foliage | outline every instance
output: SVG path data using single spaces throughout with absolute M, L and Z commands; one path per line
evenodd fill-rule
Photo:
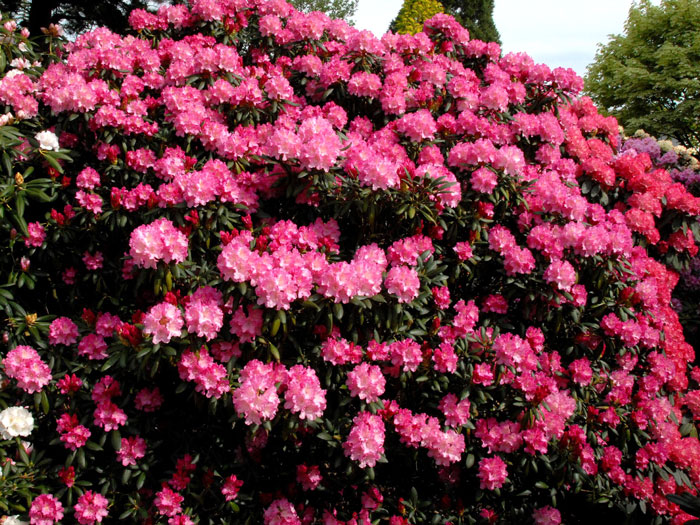
M 436 14 L 443 12 L 443 5 L 437 0 L 405 0 L 396 18 L 394 31 L 401 34 L 414 34 L 422 31 L 424 22 Z
M 500 36 L 493 19 L 494 0 L 440 0 L 444 7 L 444 12 L 453 16 L 469 31 L 471 38 L 481 40 L 487 42 L 495 42 L 500 43 Z
M 623 34 L 613 36 L 608 43 L 600 46 L 586 76 L 586 90 L 597 104 L 619 119 L 621 125 L 630 130 L 642 129 L 658 137 L 673 139 L 686 146 L 698 146 L 700 139 L 700 125 L 697 118 L 700 108 L 700 79 L 697 74 L 697 65 L 700 60 L 700 0 L 664 0 L 657 6 L 646 0 L 631 7 Z
M 653 205 L 665 223 L 653 225 L 668 244 L 666 263 L 684 265 L 696 248 L 700 201 L 653 170 L 649 155 L 622 153 L 616 119 L 600 116 L 590 99 L 577 97 L 583 83 L 572 70 L 550 69 L 519 53 L 502 56 L 498 44 L 474 40 L 448 15 L 435 15 L 417 35 L 387 34 L 380 40 L 320 13 L 300 14 L 282 1 L 196 2 L 131 13 L 129 36 L 97 28 L 34 64 L 12 60 L 0 83 L 2 172 L 2 229 L 0 305 L 5 313 L 0 390 L 0 509 L 35 522 L 121 520 L 160 523 L 455 523 L 495 522 L 587 523 L 601 515 L 678 524 L 689 517 L 665 497 L 694 491 L 700 480 L 700 448 L 695 421 L 700 418 L 700 369 L 690 367 L 693 355 L 670 303 L 676 274 L 660 262 L 637 218 Z M 7 58 L 32 51 L 11 25 L 5 28 Z
M 33 36 L 38 36 L 42 34 L 42 28 L 49 28 L 51 24 L 59 24 L 70 34 L 75 35 L 98 26 L 105 26 L 116 32 L 124 32 L 128 27 L 128 15 L 133 9 L 160 4 L 164 0 L 156 0 L 152 2 L 144 0 L 112 0 L 105 2 L 90 0 L 0 0 L 0 11 L 8 14 L 13 18 L 25 25 Z
M 325 12 L 329 16 L 333 18 L 342 18 L 351 23 L 357 8 L 358 0 L 292 0 L 290 3 L 297 9 L 304 12 L 319 11 Z

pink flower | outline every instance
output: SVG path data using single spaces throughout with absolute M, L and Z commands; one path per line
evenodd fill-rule
M 93 255 L 86 251 L 83 255 L 83 261 L 85 265 L 88 270 L 97 270 L 103 267 L 103 254 L 98 251 Z
M 305 464 L 297 465 L 297 474 L 296 478 L 298 483 L 302 485 L 303 490 L 307 491 L 314 490 L 319 486 L 323 478 L 317 465 L 308 466 Z
M 198 337 L 203 337 L 208 341 L 214 339 L 223 325 L 223 311 L 217 303 L 212 301 L 204 301 L 198 298 L 189 301 L 185 307 L 185 319 L 187 323 L 188 333 L 197 333 Z
M 420 285 L 420 280 L 416 270 L 407 266 L 393 266 L 387 273 L 384 284 L 388 292 L 397 296 L 400 303 L 409 303 L 418 296 Z
M 472 376 L 472 381 L 474 384 L 488 386 L 492 384 L 494 379 L 494 374 L 491 365 L 487 363 L 479 363 L 474 366 L 474 370 Z
M 360 467 L 363 468 L 367 466 L 374 467 L 376 463 L 381 457 L 384 452 L 385 427 L 381 417 L 365 411 L 359 413 L 353 420 L 353 426 L 346 440 L 343 444 L 346 456 L 350 457 L 353 461 L 358 461 Z
M 153 344 L 164 343 L 170 342 L 171 338 L 180 336 L 184 323 L 180 310 L 178 307 L 166 302 L 162 302 L 150 308 L 143 320 L 143 330 L 144 334 L 153 336 Z
M 102 207 L 103 203 L 102 198 L 98 195 L 94 193 L 88 193 L 82 190 L 78 190 L 76 193 L 76 199 L 79 205 L 84 208 L 96 215 L 100 214 L 102 211 Z
M 106 359 L 108 356 L 107 351 L 107 345 L 103 338 L 96 334 L 89 334 L 82 338 L 78 346 L 78 355 L 85 356 L 92 360 Z
M 182 512 L 181 504 L 184 500 L 183 496 L 166 486 L 164 486 L 156 495 L 154 502 L 158 510 L 158 513 L 164 516 L 172 517 Z
M 473 188 L 480 193 L 491 194 L 498 183 L 498 177 L 492 170 L 486 167 L 481 167 L 473 172 L 471 175 L 470 181 Z
M 360 399 L 369 403 L 376 402 L 384 392 L 386 381 L 379 367 L 375 365 L 371 365 L 367 363 L 361 363 L 348 373 L 347 383 L 351 396 L 360 398 Z
M 390 353 L 391 361 L 394 366 L 401 366 L 405 372 L 415 372 L 423 360 L 423 354 L 420 345 L 411 339 L 403 339 L 403 340 L 392 342 L 390 345 Z
M 227 501 L 235 500 L 243 484 L 243 481 L 238 479 L 235 475 L 232 474 L 226 479 L 222 488 L 222 493 Z
M 436 370 L 443 373 L 455 373 L 457 369 L 458 357 L 454 350 L 454 348 L 449 342 L 442 342 L 433 352 L 432 357 L 434 364 Z
M 39 391 L 51 381 L 51 370 L 46 363 L 44 363 L 35 349 L 25 345 L 20 345 L 8 352 L 2 362 L 5 369 L 5 374 L 9 377 L 17 380 L 17 386 L 26 392 L 31 394 Z
M 255 359 L 248 362 L 241 371 L 240 386 L 234 390 L 232 395 L 235 408 L 238 414 L 244 417 L 247 425 L 260 424 L 264 420 L 272 419 L 276 415 L 279 403 L 276 383 L 280 380 L 273 364 L 264 364 Z
M 63 506 L 57 498 L 49 494 L 42 494 L 33 499 L 29 513 L 32 525 L 51 525 L 56 522 L 60 521 L 63 517 Z
M 81 525 L 89 525 L 96 522 L 101 523 L 103 518 L 108 515 L 107 507 L 110 501 L 99 493 L 88 490 L 79 497 L 77 502 L 74 507 L 75 517 Z
M 53 345 L 59 344 L 70 345 L 74 344 L 77 340 L 78 334 L 78 328 L 76 324 L 67 317 L 60 317 L 51 322 L 49 329 L 49 343 Z
M 454 245 L 454 250 L 458 257 L 462 261 L 466 261 L 474 256 L 473 255 L 471 245 L 467 242 L 459 242 Z
M 574 284 L 576 284 L 576 272 L 572 265 L 568 261 L 555 259 L 550 264 L 545 271 L 543 276 L 545 281 L 556 285 L 559 290 L 570 292 Z
M 60 435 L 60 439 L 68 449 L 75 450 L 85 445 L 91 434 L 90 430 L 86 426 L 79 425 L 77 416 L 74 414 L 63 413 L 57 421 L 57 429 Z
M 271 504 L 265 511 L 263 517 L 265 525 L 301 525 L 302 521 L 300 520 L 294 507 L 287 499 L 282 498 L 274 501 Z
M 106 432 L 117 429 L 127 423 L 127 415 L 115 404 L 109 401 L 100 403 L 94 411 L 94 424 L 99 427 L 103 428 Z
M 137 465 L 137 459 L 144 457 L 146 450 L 146 443 L 144 439 L 138 436 L 126 438 L 121 438 L 121 444 L 120 449 L 116 452 L 119 460 L 123 466 L 133 465 Z
M 150 224 L 139 226 L 130 235 L 130 254 L 136 265 L 145 268 L 156 268 L 158 261 L 171 262 L 181 262 L 186 259 L 188 251 L 188 241 L 186 236 L 182 233 L 168 219 L 162 218 Z
M 550 506 L 546 506 L 535 510 L 532 517 L 536 525 L 560 525 L 562 521 L 560 512 L 556 509 Z
M 204 393 L 209 398 L 214 397 L 217 399 L 230 390 L 230 386 L 227 371 L 223 365 L 216 363 L 210 355 L 204 346 L 198 352 L 186 351 L 182 354 L 178 367 L 178 371 L 182 380 L 193 381 L 197 384 L 196 391 Z
M 300 419 L 310 421 L 319 418 L 322 414 L 326 406 L 326 391 L 321 388 L 319 380 L 314 370 L 300 365 L 294 365 L 287 373 L 287 389 L 285 392 L 285 408 L 289 409 L 294 413 L 298 413 Z
M 90 167 L 86 167 L 77 175 L 76 180 L 76 185 L 82 189 L 91 190 L 100 185 L 100 177 L 99 173 Z
M 414 142 L 419 142 L 432 139 L 437 131 L 437 126 L 435 121 L 430 112 L 426 109 L 420 109 L 418 111 L 404 115 L 403 117 L 396 121 L 396 129 L 407 136 Z
M 135 407 L 139 410 L 146 412 L 154 412 L 160 407 L 163 402 L 163 398 L 157 386 L 153 389 L 144 388 L 138 392 L 134 399 Z
M 46 237 L 46 233 L 44 227 L 38 222 L 27 223 L 28 238 L 24 239 L 27 245 L 33 247 L 40 247 L 43 243 Z
M 478 476 L 480 480 L 480 489 L 494 490 L 501 487 L 507 478 L 507 472 L 506 463 L 498 456 L 490 458 L 483 458 L 479 463 L 479 469 Z
M 572 380 L 576 383 L 584 386 L 589 384 L 593 375 L 589 360 L 586 358 L 581 358 L 570 363 L 569 370 Z
M 459 401 L 456 395 L 450 393 L 443 398 L 438 406 L 445 416 L 445 425 L 452 427 L 457 427 L 465 424 L 468 420 L 470 416 L 470 402 L 468 398 Z
M 328 338 L 323 344 L 321 348 L 321 354 L 324 360 L 336 365 L 342 365 L 348 363 L 359 363 L 362 358 L 362 348 L 342 338 Z
M 242 305 L 238 307 L 230 322 L 230 332 L 238 337 L 241 343 L 252 342 L 256 337 L 262 333 L 263 315 L 263 310 L 249 305 L 247 308 L 247 316 Z

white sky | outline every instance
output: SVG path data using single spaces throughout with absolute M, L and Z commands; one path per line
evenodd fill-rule
M 622 33 L 632 0 L 526 0 L 495 0 L 494 20 L 501 36 L 504 52 L 527 52 L 537 63 L 545 63 L 551 67 L 571 67 L 581 75 L 585 73 L 586 66 L 593 60 L 598 44 L 607 42 L 609 35 Z M 354 21 L 357 28 L 370 30 L 379 36 L 384 33 L 402 5 L 403 0 L 360 0 Z

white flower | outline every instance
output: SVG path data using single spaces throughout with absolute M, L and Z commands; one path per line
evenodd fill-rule
M 50 150 L 59 151 L 59 146 L 58 137 L 52 132 L 47 130 L 36 134 L 35 138 L 39 143 L 39 148 L 45 150 Z
M 34 421 L 32 414 L 26 409 L 22 407 L 10 407 L 0 412 L 0 436 L 5 440 L 19 436 L 26 437 L 33 431 Z
M 19 515 L 15 515 L 13 516 L 6 516 L 2 518 L 0 518 L 0 525 L 28 525 L 28 522 L 19 520 Z

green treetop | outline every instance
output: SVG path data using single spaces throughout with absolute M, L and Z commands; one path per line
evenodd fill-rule
M 342 18 L 350 22 L 355 13 L 357 8 L 358 0 L 287 0 L 297 9 L 305 12 L 318 11 L 322 11 L 334 18 Z
M 468 30 L 472 39 L 476 39 L 488 42 L 496 42 L 500 43 L 500 36 L 493 19 L 494 0 L 441 0 L 444 7 L 444 12 L 453 16 Z
M 443 12 L 443 5 L 437 0 L 405 0 L 396 18 L 392 24 L 391 29 L 397 33 L 414 34 L 422 31 L 424 22 L 433 16 L 438 13 Z
M 671 138 L 686 146 L 697 146 L 700 142 L 700 77 L 700 0 L 663 0 L 659 6 L 652 5 L 649 0 L 642 0 L 631 8 L 622 34 L 612 36 L 607 44 L 599 46 L 594 62 L 589 66 L 585 80 L 586 91 L 600 107 L 616 117 L 625 128 L 632 131 L 641 128 L 655 136 Z

